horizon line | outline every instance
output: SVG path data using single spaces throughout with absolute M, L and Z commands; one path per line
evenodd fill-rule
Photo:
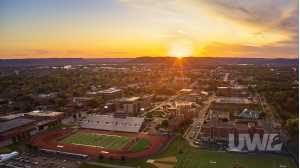
M 16 58 L 1 58 L 0 56 L 0 60 L 25 60 L 44 59 L 129 59 L 148 58 L 172 58 L 176 59 L 176 57 L 168 56 L 139 56 L 137 57 L 39 57 L 41 58 L 36 57 L 32 57 Z M 223 58 L 228 58 L 245 59 L 299 59 L 299 56 L 286 58 L 282 57 L 248 57 L 238 56 L 240 57 L 232 56 L 187 56 L 189 57 L 184 57 L 180 59 L 195 58 L 210 58 L 214 59 Z

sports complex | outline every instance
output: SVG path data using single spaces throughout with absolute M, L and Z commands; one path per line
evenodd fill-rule
M 78 154 L 87 155 L 92 158 L 101 157 L 117 159 L 128 158 L 141 158 L 155 154 L 161 150 L 170 139 L 169 137 L 165 136 L 153 135 L 149 135 L 141 133 L 116 132 L 99 130 L 89 129 L 79 128 L 81 129 L 65 129 L 47 132 L 40 135 L 33 139 L 32 144 L 42 149 L 66 152 L 74 154 Z
M 149 165 L 160 168 L 175 167 L 181 168 L 192 167 L 213 167 L 228 168 L 240 166 L 245 167 L 269 168 L 274 167 L 296 167 L 292 159 L 283 155 L 261 154 L 243 154 L 220 151 L 201 150 L 191 147 L 185 139 L 179 136 L 155 135 L 140 132 L 141 124 L 137 123 L 125 118 L 119 118 L 112 120 L 107 120 L 107 115 L 103 118 L 98 116 L 91 119 L 79 128 L 67 128 L 43 132 L 37 136 L 32 140 L 32 144 L 40 149 L 41 151 L 73 156 L 83 158 L 90 158 L 87 160 L 96 160 L 103 158 L 102 162 L 112 164 L 118 163 L 118 159 L 124 164 L 125 159 L 128 161 L 126 165 L 131 166 L 136 166 L 149 167 Z M 266 161 L 268 164 L 264 164 Z

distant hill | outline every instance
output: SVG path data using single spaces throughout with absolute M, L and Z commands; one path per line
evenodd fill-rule
M 239 64 L 254 64 L 258 65 L 269 64 L 290 65 L 298 65 L 299 60 L 297 59 L 285 59 L 281 58 L 279 59 L 259 58 L 221 58 L 201 57 L 185 57 L 187 58 L 182 58 L 182 61 L 187 64 L 192 64 L 213 65 L 218 65 Z M 140 57 L 135 59 L 129 60 L 130 63 L 171 63 L 175 62 L 177 58 L 169 57 Z
M 44 58 L 38 59 L 0 59 L 0 67 L 28 66 L 56 66 L 69 64 L 73 65 L 77 65 L 82 64 L 80 65 L 95 64 L 118 64 L 122 63 L 137 64 L 171 64 L 175 62 L 177 58 L 169 57 L 139 57 L 137 58 L 96 58 L 92 59 L 86 58 L 48 58 L 42 59 Z M 188 57 L 181 60 L 186 64 L 197 65 L 218 65 L 241 64 L 252 64 L 261 65 L 268 64 L 289 65 L 298 65 L 298 59 L 278 59 L 256 58 L 222 58 L 200 57 Z
M 125 58 L 97 58 L 93 59 L 75 58 L 40 58 L 42 59 L 36 58 L 38 59 L 0 59 L 0 66 L 55 66 L 64 65 L 68 64 L 77 65 L 81 64 L 84 65 L 88 64 L 105 63 L 117 63 L 128 62 L 129 59 Z

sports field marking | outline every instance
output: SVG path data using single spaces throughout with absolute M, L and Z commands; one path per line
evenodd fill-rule
M 88 145 L 80 144 L 72 143 L 70 144 L 82 146 L 92 147 L 101 148 L 105 148 L 101 146 Z
M 120 150 L 126 146 L 132 139 L 131 137 L 114 135 L 110 135 L 94 133 L 85 132 L 81 132 L 79 131 L 67 137 L 60 142 L 71 144 L 86 146 L 103 148 L 107 149 Z

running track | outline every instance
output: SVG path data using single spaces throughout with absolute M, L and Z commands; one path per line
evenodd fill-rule
M 63 130 L 59 130 L 47 132 L 41 134 L 36 137 L 32 140 L 32 144 L 40 148 L 44 149 L 48 149 L 67 152 L 81 154 L 85 154 L 92 158 L 97 158 L 101 154 L 103 157 L 117 159 L 121 159 L 122 157 L 131 158 L 143 158 L 158 153 L 171 140 L 171 137 L 166 136 L 152 135 L 148 135 L 140 133 L 139 134 L 133 133 L 116 132 L 87 129 L 79 129 L 79 131 L 92 132 L 96 133 L 105 134 L 125 136 L 143 138 L 147 139 L 150 143 L 150 146 L 146 149 L 142 151 L 138 152 L 131 152 L 124 150 L 119 151 L 113 150 L 104 149 L 97 147 L 91 147 L 69 144 L 65 144 L 58 141 L 75 131 L 74 129 L 65 129 Z

